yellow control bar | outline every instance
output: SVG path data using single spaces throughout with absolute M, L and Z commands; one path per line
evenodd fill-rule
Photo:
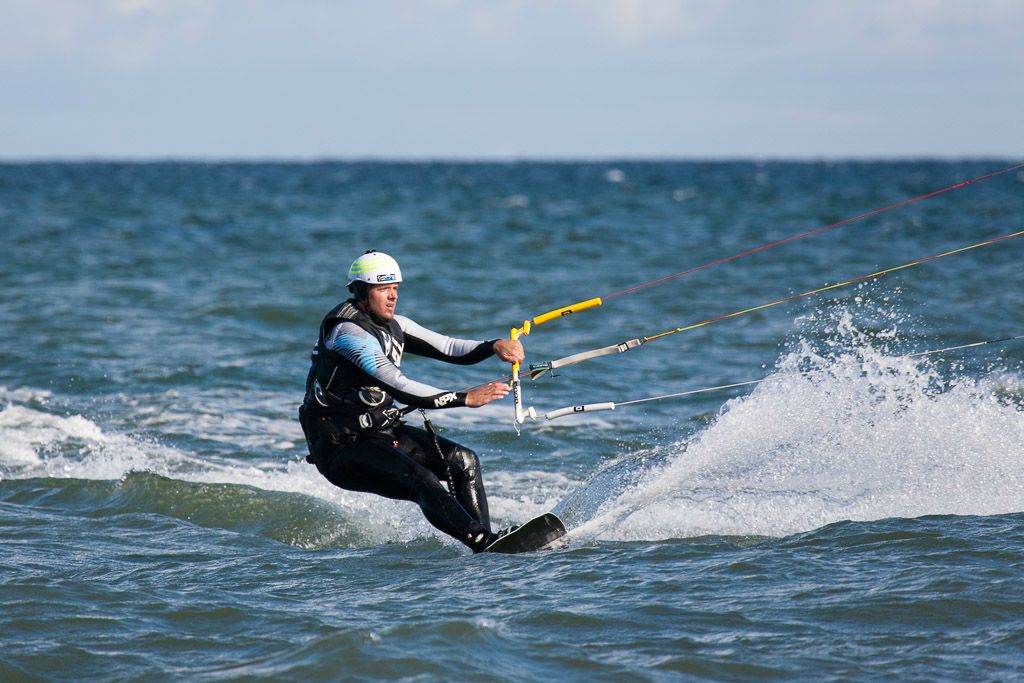
M 560 308 L 549 311 L 524 322 L 522 327 L 517 328 L 513 328 L 511 338 L 514 340 L 520 336 L 529 335 L 531 331 L 532 326 L 540 325 L 555 319 L 567 316 L 574 313 L 602 305 L 603 301 L 600 297 L 597 297 Z
M 580 311 L 599 306 L 603 303 L 601 298 L 597 297 L 547 312 L 532 319 L 524 321 L 522 327 L 510 329 L 510 339 L 514 341 L 523 336 L 529 335 L 533 326 L 542 324 Z M 523 403 L 520 376 L 520 363 L 515 363 L 512 368 L 511 388 L 513 395 L 516 428 L 525 421 L 527 417 L 534 414 L 532 408 L 524 408 Z
M 584 310 L 602 305 L 603 301 L 598 297 L 553 310 L 536 317 L 532 319 L 532 325 L 540 325 L 551 320 L 569 315 Z
M 511 389 L 513 394 L 515 424 L 518 433 L 518 426 L 524 422 L 528 413 L 523 406 L 522 399 L 520 375 L 520 363 L 516 362 L 512 367 Z M 513 328 L 510 333 L 510 339 L 514 341 L 518 339 L 521 335 L 529 334 L 530 326 L 530 322 L 525 320 L 523 328 Z

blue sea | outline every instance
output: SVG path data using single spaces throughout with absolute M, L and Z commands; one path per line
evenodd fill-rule
M 761 305 L 1024 230 L 1024 170 L 1008 172 L 606 301 L 602 306 L 537 326 L 525 341 L 529 362 L 545 361 L 751 309 L 755 310 L 525 382 L 524 396 L 539 418 L 514 429 L 511 400 L 430 415 L 442 434 L 479 452 L 495 523 L 502 527 L 554 509 L 570 528 L 568 548 L 526 555 L 473 555 L 426 524 L 416 505 L 336 489 L 308 465 L 296 414 L 320 317 L 343 297 L 349 262 L 371 247 L 391 253 L 404 269 L 398 311 L 451 336 L 489 340 L 547 311 L 642 284 L 1010 167 L 1014 159 L 864 162 L 653 161 L 462 163 L 0 163 L 0 681 L 675 680 L 1024 680 L 1024 339 L 916 356 L 911 355 L 1024 334 L 1024 237 L 1008 239 L 770 307 Z M 508 372 L 496 359 L 465 368 L 407 355 L 402 370 L 437 387 L 465 388 Z M 548 410 L 593 402 L 616 402 L 617 409 L 545 420 Z M 638 403 L 628 401 L 760 379 L 757 384 Z

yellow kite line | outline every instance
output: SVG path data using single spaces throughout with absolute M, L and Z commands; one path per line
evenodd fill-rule
M 530 365 L 530 377 L 535 379 L 547 372 L 597 357 L 628 351 L 650 341 L 698 328 L 723 320 L 729 319 L 791 301 L 878 277 L 914 266 L 933 261 L 1012 238 L 1024 235 L 1024 230 L 1016 232 L 977 243 L 845 281 L 825 286 L 814 290 L 778 299 L 774 301 L 706 320 L 698 323 L 676 328 L 657 334 L 631 340 L 618 344 L 576 354 L 552 361 Z M 541 316 L 547 320 L 559 314 L 560 309 Z

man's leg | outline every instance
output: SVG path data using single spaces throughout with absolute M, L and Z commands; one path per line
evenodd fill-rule
M 397 430 L 400 447 L 433 472 L 439 479 L 446 480 L 450 477 L 452 490 L 459 503 L 472 517 L 489 531 L 491 530 L 488 506 L 479 459 L 475 452 L 457 443 L 439 436 L 437 440 L 441 453 L 435 445 L 432 438 L 424 429 L 402 426 Z
M 371 493 L 393 499 L 410 501 L 418 504 L 427 520 L 438 529 L 477 551 L 490 537 L 489 529 L 469 514 L 445 488 L 438 476 L 388 441 L 376 438 L 361 438 L 350 444 L 340 444 L 328 453 L 318 453 L 316 464 L 319 470 L 330 482 L 343 489 Z

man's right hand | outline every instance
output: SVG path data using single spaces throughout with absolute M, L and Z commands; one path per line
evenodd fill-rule
M 468 391 L 466 397 L 466 406 L 474 408 L 480 407 L 494 401 L 505 397 L 509 392 L 509 387 L 507 383 L 500 381 L 496 381 L 474 388 Z
M 521 341 L 515 340 L 499 339 L 494 342 L 493 347 L 494 353 L 500 360 L 510 363 L 521 363 L 525 358 L 525 354 Z

